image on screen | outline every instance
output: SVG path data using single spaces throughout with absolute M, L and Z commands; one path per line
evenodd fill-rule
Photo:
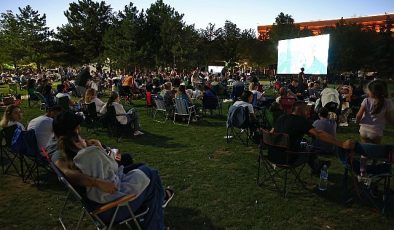
M 329 43 L 329 35 L 322 35 L 318 36 L 315 36 L 303 38 L 284 40 L 279 41 L 278 46 L 278 65 L 277 74 L 298 74 L 303 66 L 305 74 L 316 74 L 323 75 L 327 74 L 328 57 Z
M 223 66 L 208 66 L 208 70 L 210 74 L 211 72 L 215 74 L 220 73 L 221 73 L 223 68 L 225 67 Z

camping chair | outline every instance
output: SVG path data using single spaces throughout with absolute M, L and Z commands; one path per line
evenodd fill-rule
M 146 97 L 146 107 L 147 115 L 149 116 L 153 116 L 153 111 L 152 111 L 154 103 L 153 105 L 152 100 L 152 93 L 147 91 L 145 95 Z
M 28 147 L 25 153 L 23 153 L 22 163 L 23 163 L 25 170 L 22 177 L 23 181 L 25 182 L 31 178 L 35 185 L 39 186 L 40 182 L 40 168 L 45 169 L 48 175 L 50 171 L 47 159 L 42 155 L 40 150 L 37 144 L 37 140 L 36 137 L 35 132 L 33 129 L 25 131 L 24 138 L 25 143 Z
M 159 122 L 163 122 L 159 120 L 156 120 L 156 116 L 159 112 L 163 114 L 164 118 L 164 122 L 166 122 L 168 118 L 169 114 L 166 108 L 164 100 L 157 97 L 155 97 L 154 100 L 154 102 L 156 106 L 155 110 L 153 114 L 153 120 Z
M 203 111 L 205 116 L 206 110 L 209 110 L 211 115 L 212 115 L 213 111 L 217 109 L 220 116 L 222 113 L 222 106 L 220 101 L 218 97 L 216 96 L 206 96 L 204 95 L 202 99 Z
M 109 134 L 115 137 L 117 142 L 119 142 L 122 135 L 129 133 L 132 133 L 131 128 L 129 124 L 124 125 L 120 123 L 117 119 L 118 116 L 129 116 L 126 114 L 116 114 L 116 110 L 115 110 L 114 106 L 107 106 L 107 111 L 104 118 L 104 122 L 107 126 L 107 130 L 109 131 Z
M 305 189 L 305 183 L 299 178 L 308 160 L 308 155 L 313 154 L 309 152 L 293 152 L 289 150 L 289 135 L 282 133 L 271 133 L 265 130 L 262 130 L 262 136 L 258 161 L 257 186 L 263 186 L 269 189 L 273 188 L 275 190 L 284 197 L 286 197 L 288 193 L 288 187 L 289 175 L 293 176 L 295 188 L 301 191 L 300 187 Z M 282 155 L 286 159 L 279 159 Z M 280 182 L 284 183 L 280 189 Z M 267 149 L 266 154 L 264 153 L 264 149 Z
M 350 197 L 351 192 L 356 193 L 358 197 L 361 201 L 366 201 L 372 205 L 375 209 L 379 210 L 383 215 L 387 215 L 388 211 L 387 209 L 389 205 L 391 192 L 390 185 L 392 174 L 392 164 L 394 161 L 394 145 L 386 145 L 364 144 L 362 145 L 356 144 L 356 151 L 359 149 L 357 145 L 364 149 L 369 147 L 369 151 L 383 153 L 378 157 L 374 157 L 368 156 L 367 160 L 375 162 L 372 164 L 366 164 L 365 168 L 366 170 L 365 175 L 360 176 L 360 161 L 351 155 L 347 158 L 341 157 L 340 154 L 341 161 L 344 165 L 342 201 L 345 205 L 353 199 Z M 379 196 L 374 196 L 372 193 L 372 188 L 370 184 L 382 187 L 383 191 Z M 350 182 L 351 185 L 349 189 L 349 176 L 354 180 Z
M 90 102 L 92 103 L 85 103 L 81 104 L 82 106 L 82 110 L 84 114 L 85 118 L 85 122 L 87 126 L 88 129 L 92 128 L 94 131 L 96 127 L 97 128 L 100 122 L 100 119 L 97 112 L 95 102 Z
M 187 101 L 185 99 L 179 98 L 175 98 L 175 105 L 174 118 L 173 123 L 176 124 L 175 120 L 177 115 L 180 116 L 189 118 L 188 119 L 187 127 L 189 125 L 193 115 L 196 116 L 196 112 L 195 107 L 194 105 L 190 106 L 189 106 Z
M 282 108 L 282 110 L 288 114 L 291 114 L 292 113 L 292 109 L 293 105 L 296 101 L 296 98 L 290 97 L 281 97 L 279 101 L 279 103 Z
M 245 88 L 244 84 L 236 84 L 238 85 L 233 85 L 232 87 L 231 98 L 234 102 L 238 100 L 241 96 L 243 93 Z
M 119 91 L 119 95 L 121 99 L 129 103 L 130 104 L 132 104 L 132 99 L 133 93 L 132 95 L 131 88 L 128 86 L 123 86 L 121 85 L 118 87 Z
M 237 139 L 241 141 L 241 143 L 248 145 L 250 136 L 249 123 L 249 111 L 247 107 L 237 106 L 230 106 L 227 117 L 226 128 L 227 126 L 226 135 L 226 139 L 228 144 L 233 139 Z
M 57 176 L 60 182 L 64 185 L 67 190 L 66 198 L 60 211 L 58 219 L 62 226 L 64 230 L 68 229 L 67 228 L 64 222 L 63 217 L 64 212 L 67 206 L 70 202 L 72 198 L 79 202 L 82 208 L 77 225 L 75 229 L 79 229 L 81 223 L 85 216 L 85 215 L 89 216 L 93 223 L 97 229 L 109 230 L 113 227 L 125 224 L 131 229 L 130 223 L 133 221 L 137 229 L 141 230 L 140 222 L 143 216 L 147 214 L 150 208 L 147 208 L 137 214 L 134 214 L 129 203 L 130 202 L 136 199 L 136 195 L 128 195 L 106 204 L 98 204 L 87 199 L 83 192 L 79 192 L 79 190 L 84 190 L 82 189 L 73 188 L 75 187 L 68 181 L 66 177 L 53 162 L 50 162 L 50 166 Z M 123 212 L 129 212 L 130 216 L 122 219 L 117 218 L 117 214 Z M 103 220 L 101 216 L 106 213 L 113 213 L 112 218 L 108 221 Z
M 34 92 L 29 92 L 28 99 L 28 106 L 31 107 L 32 105 L 36 105 L 40 104 L 40 110 L 44 110 L 48 107 L 44 96 L 39 92 L 37 91 L 32 91 Z
M 0 135 L 2 143 L 1 144 L 1 150 L 0 148 L 2 169 L 3 174 L 5 174 L 23 177 L 24 173 L 23 172 L 22 155 L 13 151 L 11 147 L 11 145 L 15 130 L 17 129 L 17 125 L 14 125 L 4 128 L 0 131 Z M 14 169 L 14 170 L 16 174 L 17 175 L 9 173 L 10 169 Z M 3 160 L 7 161 L 8 165 L 4 165 L 7 163 Z M 19 160 L 19 165 L 18 163 Z

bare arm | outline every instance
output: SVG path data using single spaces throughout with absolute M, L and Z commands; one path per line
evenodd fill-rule
M 114 183 L 96 178 L 91 177 L 81 173 L 81 172 L 77 170 L 71 169 L 68 166 L 65 161 L 60 160 L 56 160 L 55 164 L 65 175 L 69 181 L 73 184 L 80 186 L 87 187 L 95 187 L 106 193 L 111 193 L 111 194 L 117 191 L 117 187 Z
M 353 149 L 354 147 L 354 143 L 350 140 L 343 142 L 336 139 L 334 137 L 327 133 L 323 131 L 313 128 L 309 130 L 309 134 L 320 140 L 325 142 L 329 144 L 335 145 L 344 149 Z
M 359 123 L 361 121 L 363 114 L 364 116 L 365 111 L 365 107 L 363 106 L 361 106 L 356 116 L 356 123 Z

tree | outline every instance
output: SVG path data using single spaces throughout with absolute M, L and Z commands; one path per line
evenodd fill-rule
M 376 45 L 375 52 L 370 52 L 373 54 L 374 60 L 376 60 L 375 64 L 378 71 L 381 77 L 389 78 L 394 76 L 394 67 L 393 63 L 394 57 L 394 34 L 392 31 L 394 20 L 387 15 L 384 24 L 380 27 L 379 36 L 375 43 Z
M 93 61 L 98 61 L 104 50 L 103 40 L 103 36 L 109 27 L 112 17 L 112 10 L 110 5 L 106 5 L 104 1 L 99 2 L 94 2 L 91 0 L 80 0 L 76 3 L 70 3 L 69 9 L 64 14 L 69 22 L 58 29 L 59 31 L 57 38 L 62 41 L 68 51 L 70 56 L 76 61 L 80 63 L 90 63 Z
M 7 13 L 2 13 L 0 21 L 0 40 L 2 45 L 0 47 L 0 59 L 1 63 L 12 62 L 12 63 L 16 69 L 18 64 L 25 56 L 26 49 L 23 44 L 22 34 L 22 30 L 19 24 L 15 15 L 10 11 L 5 12 Z
M 37 68 L 40 69 L 41 65 L 45 60 L 48 52 L 47 47 L 48 42 L 50 38 L 53 34 L 53 31 L 48 29 L 50 28 L 46 26 L 46 16 L 44 13 L 42 16 L 36 11 L 32 9 L 30 5 L 28 5 L 24 8 L 19 8 L 20 13 L 16 15 L 21 31 L 23 37 L 24 45 L 26 48 L 26 53 L 28 56 L 28 60 L 33 62 L 37 64 Z
M 276 45 L 279 40 L 289 39 L 299 37 L 299 33 L 300 29 L 294 24 L 294 20 L 291 15 L 281 12 L 276 18 L 274 23 L 269 33 L 270 40 L 272 40 Z
M 138 11 L 136 7 L 131 2 L 129 5 L 125 6 L 124 10 L 118 13 L 117 17 L 114 18 L 111 26 L 106 30 L 103 40 L 104 48 L 104 52 L 103 59 L 109 58 L 112 66 L 118 68 L 125 68 L 130 72 L 132 68 L 132 65 L 137 66 L 138 49 L 136 39 L 136 35 L 138 31 Z

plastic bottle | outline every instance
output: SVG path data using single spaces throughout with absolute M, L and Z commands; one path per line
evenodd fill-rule
M 361 156 L 360 159 L 360 176 L 363 177 L 366 175 L 366 170 L 367 158 L 363 156 Z
M 320 180 L 318 189 L 321 191 L 323 191 L 327 190 L 328 182 L 328 170 L 327 165 L 323 165 L 323 167 L 321 169 L 320 176 Z

